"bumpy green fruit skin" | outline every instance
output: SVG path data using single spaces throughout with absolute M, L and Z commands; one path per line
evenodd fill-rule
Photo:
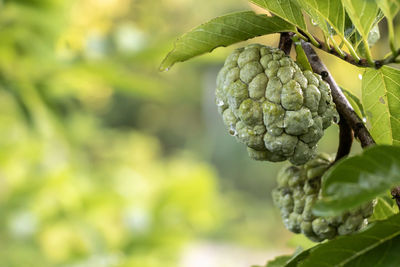
M 327 169 L 333 160 L 326 154 L 320 154 L 301 167 L 292 165 L 284 168 L 280 171 L 277 178 L 278 186 L 272 193 L 274 203 L 280 210 L 285 227 L 289 230 L 295 233 L 302 233 L 314 242 L 320 242 L 326 239 L 331 239 L 339 235 L 344 235 L 352 233 L 362 228 L 367 223 L 366 219 L 372 215 L 373 209 L 373 204 L 369 203 L 363 206 L 335 217 L 323 217 L 315 216 L 312 212 L 313 206 L 320 196 L 321 186 L 321 176 Z
M 217 76 L 216 103 L 230 134 L 235 136 L 237 140 L 247 146 L 249 155 L 256 160 L 283 161 L 288 159 L 294 164 L 298 165 L 303 164 L 313 157 L 317 142 L 323 136 L 323 132 L 331 123 L 338 116 L 332 99 L 329 85 L 318 75 L 307 70 L 303 72 L 296 63 L 279 49 L 256 44 L 252 44 L 243 48 L 236 49 L 228 56 L 223 67 Z

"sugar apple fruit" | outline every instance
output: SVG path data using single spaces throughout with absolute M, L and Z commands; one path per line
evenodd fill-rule
M 321 188 L 321 175 L 325 172 L 332 161 L 329 155 L 325 154 L 320 154 L 301 167 L 292 165 L 284 168 L 280 171 L 277 178 L 278 186 L 272 193 L 274 203 L 280 210 L 285 227 L 289 230 L 295 233 L 302 233 L 310 239 L 316 242 L 334 238 L 336 236 L 349 234 L 362 228 L 367 222 L 366 218 L 371 217 L 373 210 L 373 203 L 368 203 L 358 208 L 342 214 L 341 216 L 329 217 L 323 217 L 315 216 L 311 211 L 315 203 L 320 196 Z
M 218 74 L 216 92 L 216 103 L 230 134 L 236 137 L 238 141 L 245 144 L 248 148 L 249 156 L 256 160 L 281 161 L 288 159 L 294 164 L 298 165 L 303 164 L 312 158 L 317 143 L 323 135 L 323 130 L 330 126 L 332 120 L 338 117 L 332 98 L 329 85 L 321 79 L 321 76 L 310 71 L 302 71 L 298 65 L 280 49 L 257 44 L 253 44 L 235 50 L 228 56 L 223 67 Z

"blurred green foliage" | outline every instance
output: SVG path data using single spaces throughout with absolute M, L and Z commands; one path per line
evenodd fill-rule
M 282 226 L 278 212 L 272 208 L 270 190 L 275 184 L 275 175 L 281 164 L 260 163 L 249 160 L 243 147 L 226 134 L 220 121 L 213 100 L 216 73 L 229 50 L 217 50 L 213 54 L 176 67 L 166 74 L 158 72 L 158 66 L 177 35 L 211 18 L 228 12 L 249 9 L 245 1 L 119 0 L 2 0 L 0 8 L 0 267 L 51 266 L 115 266 L 166 267 L 179 265 L 183 249 L 189 243 L 203 240 L 263 248 L 283 249 L 291 236 Z M 334 152 L 337 129 L 333 126 L 320 145 L 327 152 Z M 273 38 L 257 40 L 272 44 L 277 40 Z
M 162 125 L 152 116 L 162 113 L 162 106 L 171 106 L 183 99 L 190 104 L 195 100 L 178 97 L 173 84 L 150 71 L 153 67 L 146 55 L 157 53 L 154 47 L 147 47 L 145 33 L 134 27 L 130 19 L 122 17 L 122 10 L 131 4 L 126 1 L 104 1 L 93 6 L 95 1 L 19 1 L 2 2 L 0 21 L 0 90 L 0 148 L 0 226 L 0 266 L 175 266 L 182 244 L 196 234 L 200 234 L 216 227 L 222 218 L 217 211 L 221 202 L 217 189 L 216 173 L 211 166 L 181 147 L 168 152 L 156 135 L 165 130 L 173 137 L 164 136 L 179 144 L 181 134 L 174 131 L 176 124 L 194 118 L 185 118 Z M 138 129 L 148 120 L 152 120 L 147 126 L 147 133 Z

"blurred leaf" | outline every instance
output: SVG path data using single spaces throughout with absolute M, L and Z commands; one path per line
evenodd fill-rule
M 342 236 L 312 248 L 300 254 L 290 262 L 287 266 L 364 266 L 380 266 L 384 267 L 389 266 L 396 266 L 400 261 L 400 253 L 397 252 L 400 250 L 400 215 L 396 215 L 384 221 L 378 221 L 365 230 L 356 234 L 346 236 Z
M 4 4 L 15 3 L 22 5 L 25 5 L 35 7 L 39 9 L 43 10 L 43 8 L 48 8 L 53 7 L 59 3 L 61 1 L 47 0 L 3 0 L 4 2 Z
M 396 214 L 397 213 L 393 206 L 389 204 L 386 200 L 381 197 L 379 197 L 378 199 L 377 197 L 377 202 L 375 206 L 374 207 L 374 212 L 372 216 L 368 219 L 369 221 L 384 220 Z
M 1 86 L 1 89 L 7 90 L 9 94 L 13 96 L 13 98 L 19 109 L 22 116 L 25 120 L 28 126 L 33 126 L 33 120 L 32 115 L 29 110 L 29 109 L 26 104 L 23 100 L 23 98 L 18 90 L 15 89 L 17 88 L 11 88 L 13 87 L 9 84 L 5 84 L 7 85 Z
M 393 186 L 400 183 L 400 146 L 377 145 L 370 148 L 365 149 L 361 155 L 343 159 L 334 165 L 324 174 L 323 178 L 324 182 L 322 186 L 322 199 L 318 201 L 314 209 L 314 213 L 323 216 L 337 215 L 344 211 L 354 208 L 364 203 L 389 190 Z
M 375 0 L 378 6 L 386 17 L 387 17 L 387 20 L 393 20 L 399 10 L 400 6 L 400 3 L 396 0 Z
M 378 14 L 379 9 L 377 5 L 374 0 L 342 0 L 345 8 L 351 20 L 363 38 L 367 41 L 369 33 L 375 22 Z
M 299 28 L 304 31 L 307 31 L 307 27 L 300 7 L 292 0 L 251 0 L 249 1 L 273 13 L 288 22 L 291 23 Z
M 80 79 L 84 77 L 88 78 L 95 77 L 100 80 L 102 80 L 102 84 L 110 86 L 115 89 L 123 91 L 142 97 L 151 97 L 158 100 L 165 100 L 169 98 L 167 91 L 167 87 L 161 79 L 153 74 L 147 74 L 137 71 L 131 72 L 133 71 L 111 60 L 106 60 L 99 62 L 75 65 L 71 70 L 71 74 Z M 74 77 L 70 77 L 71 80 Z
M 154 16 L 137 9 L 121 12 L 121 3 L 130 1 L 3 0 L 1 4 L 0 31 L 0 58 L 0 186 L 0 265 L 9 267 L 34 266 L 48 267 L 53 266 L 176 266 L 182 244 L 200 233 L 211 233 L 225 216 L 219 209 L 220 202 L 215 171 L 209 163 L 196 160 L 184 146 L 174 146 L 174 151 L 163 148 L 171 145 L 168 134 L 173 131 L 191 130 L 186 123 L 182 126 L 177 123 L 184 118 L 191 121 L 199 114 L 199 100 L 196 93 L 183 93 L 174 87 L 182 88 L 198 86 L 192 78 L 198 76 L 198 69 L 192 66 L 185 70 L 185 78 L 173 73 L 169 79 L 155 73 L 161 52 L 156 49 L 135 50 L 131 59 L 119 52 L 113 40 L 113 35 L 121 22 L 136 20 L 138 16 L 154 21 Z M 107 125 L 106 117 L 111 107 L 128 117 L 146 117 L 151 121 L 134 128 L 124 119 L 119 128 Z M 154 137 L 149 134 L 157 131 L 143 129 L 151 123 L 156 124 L 160 112 L 175 119 L 164 122 L 172 129 Z M 165 37 L 148 32 L 152 42 L 165 43 Z M 135 44 L 138 40 L 133 36 L 123 36 L 128 44 Z M 115 96 L 116 90 L 130 108 L 127 110 Z M 149 4 L 145 1 L 139 5 L 147 11 L 148 4 L 163 10 L 158 4 Z M 29 128 L 22 114 L 37 127 Z M 88 55 L 94 50 L 99 51 L 96 57 Z M 180 109 L 173 102 L 185 103 Z M 137 25 L 145 32 L 144 25 Z
M 268 34 L 295 30 L 294 26 L 277 17 L 269 17 L 265 15 L 258 15 L 251 11 L 238 12 L 215 18 L 206 23 L 195 28 L 189 32 L 181 36 L 175 43 L 174 48 L 165 58 L 161 64 L 160 70 L 168 70 L 175 62 L 182 62 L 204 53 L 213 51 L 216 47 L 226 46 L 253 38 L 259 36 Z
M 330 25 L 340 36 L 344 36 L 345 12 L 341 0 L 329 0 L 325 1 L 305 0 L 297 0 L 315 22 L 317 22 L 319 27 L 329 36 L 331 33 L 327 25 L 326 24 L 326 20 Z
M 366 114 L 371 124 L 370 131 L 373 137 L 378 144 L 391 144 L 400 145 L 400 80 L 400 70 L 388 66 L 384 66 L 379 69 L 367 69 L 364 73 L 362 81 L 362 99 Z
M 386 18 L 387 24 L 388 36 L 390 47 L 392 51 L 392 53 L 395 52 L 397 45 L 396 47 L 396 42 L 394 26 L 394 19 L 398 12 L 399 12 L 400 6 L 400 2 L 396 0 L 376 0 L 376 2 L 380 9 Z
M 357 114 L 360 118 L 366 118 L 365 112 L 361 102 L 360 99 L 349 91 L 341 87 L 342 92 L 343 92 L 347 99 L 350 103 Z

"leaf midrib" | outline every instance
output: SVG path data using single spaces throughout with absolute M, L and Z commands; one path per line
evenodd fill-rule
M 391 235 L 387 236 L 386 238 L 380 239 L 378 237 L 379 241 L 370 246 L 368 246 L 365 248 L 356 253 L 345 260 L 334 266 L 343 266 L 347 263 L 363 254 L 368 251 L 371 250 L 393 238 L 400 234 L 400 230 L 397 231 Z M 400 225 L 394 224 L 392 225 L 399 226 L 400 226 Z

